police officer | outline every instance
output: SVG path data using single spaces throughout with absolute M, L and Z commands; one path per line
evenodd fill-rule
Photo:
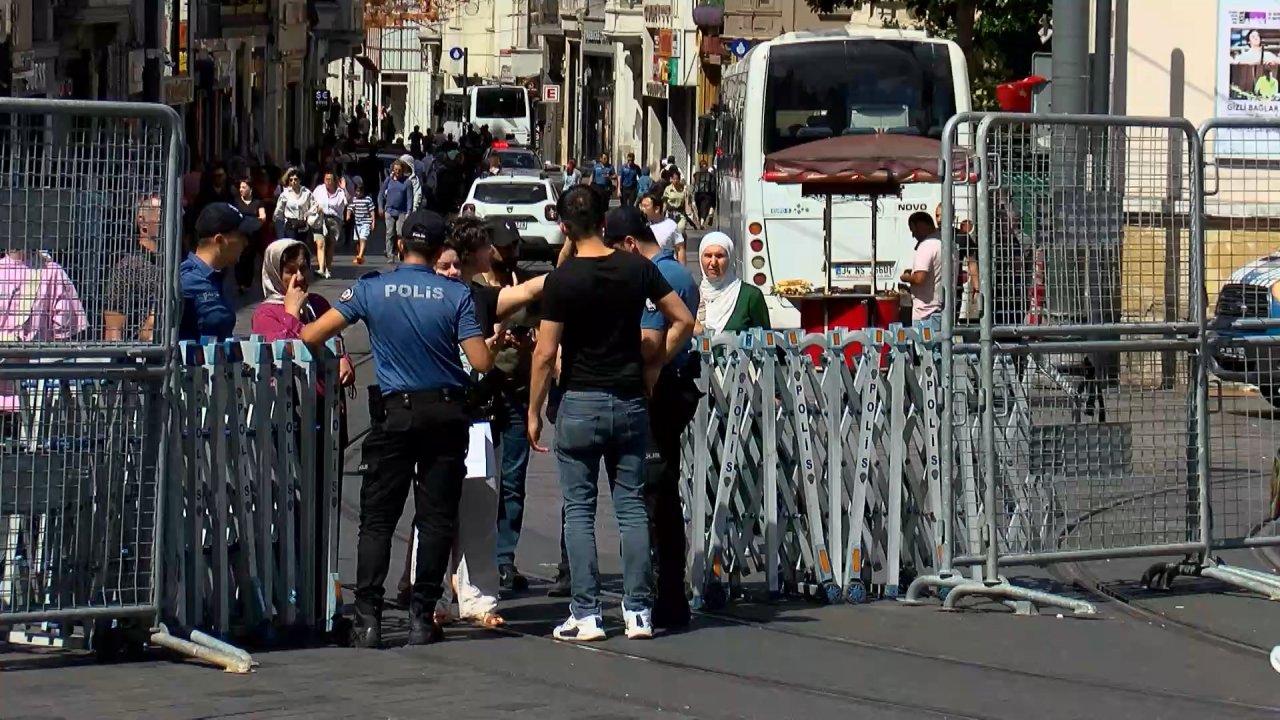
M 392 536 L 412 484 L 415 503 L 414 526 L 418 535 L 417 578 L 410 595 L 409 644 L 426 644 L 442 639 L 442 630 L 431 614 L 442 593 L 442 582 L 455 536 L 471 419 L 465 400 L 470 379 L 460 360 L 459 347 L 476 370 L 487 373 L 494 363 L 476 319 L 471 292 L 466 284 L 436 274 L 432 269 L 443 248 L 448 228 L 439 214 L 420 209 L 406 218 L 404 234 L 398 242 L 402 265 L 393 271 L 363 277 L 342 294 L 332 310 L 304 328 L 301 339 L 312 345 L 321 344 L 360 319 L 368 326 L 378 385 L 370 394 L 382 400 L 380 409 L 371 400 L 371 431 L 363 444 L 363 459 L 367 469 L 362 487 L 357 565 L 356 612 L 353 643 L 362 647 L 377 647 L 381 640 L 380 618 Z

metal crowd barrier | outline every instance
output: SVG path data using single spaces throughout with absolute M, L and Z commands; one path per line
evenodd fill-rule
M 164 511 L 160 480 L 168 476 L 168 457 L 161 451 L 168 391 L 168 366 L 176 330 L 176 272 L 179 248 L 179 159 L 183 153 L 181 121 L 171 108 L 154 105 L 0 98 L 0 373 L 0 626 L 24 625 L 62 638 L 82 623 L 87 634 L 127 625 L 149 632 L 159 610 L 158 559 L 163 551 L 159 520 Z M 127 283 L 118 260 L 134 260 Z M 122 328 L 106 318 L 122 317 Z
M 1149 587 L 1166 588 L 1180 574 L 1206 576 L 1280 600 L 1280 577 L 1223 563 L 1219 551 L 1276 546 L 1276 437 L 1269 361 L 1280 323 L 1270 319 L 1272 288 L 1266 266 L 1280 244 L 1271 208 L 1275 154 L 1280 148 L 1280 125 L 1213 120 L 1200 131 L 1179 119 L 975 114 L 952 121 L 944 141 L 944 161 L 966 125 L 973 132 L 971 174 L 950 166 L 947 177 L 964 178 L 944 198 L 944 258 L 963 251 L 954 234 L 956 195 L 975 197 L 982 318 L 975 329 L 944 322 L 943 346 L 954 391 L 961 386 L 959 367 L 977 367 L 976 395 L 956 397 L 943 422 L 961 469 L 975 465 L 981 524 L 955 536 L 956 555 L 936 574 L 916 579 L 907 596 L 916 601 L 927 586 L 943 590 L 948 609 L 970 596 L 1057 606 L 1079 613 L 1095 612 L 1089 602 L 1017 586 L 999 574 L 1002 567 L 1152 556 L 1178 557 L 1152 565 L 1141 579 Z M 1241 387 L 1213 414 L 1208 401 L 1208 386 L 1226 380 L 1257 386 L 1259 394 Z M 974 567 L 968 578 L 955 568 Z M 954 484 L 964 473 L 947 473 Z
M 740 592 L 747 576 L 763 573 L 769 593 L 803 592 L 826 602 L 861 602 L 876 594 L 894 598 L 914 574 L 936 568 L 940 552 L 939 520 L 943 514 L 939 443 L 941 392 L 937 338 L 895 325 L 888 330 L 834 331 L 824 335 L 759 331 L 698 339 L 703 368 L 700 384 L 705 397 L 685 438 L 683 450 L 686 484 L 682 489 L 691 525 L 690 571 L 696 604 L 714 609 Z M 844 361 L 849 344 L 861 345 L 851 365 Z
M 172 475 L 166 489 L 165 615 L 184 627 L 202 629 L 217 636 L 264 642 L 285 634 L 331 632 L 341 609 L 336 577 L 341 489 L 338 366 L 332 347 L 317 357 L 301 341 L 262 342 L 254 339 L 205 344 L 181 343 L 182 361 L 176 376 L 169 452 Z

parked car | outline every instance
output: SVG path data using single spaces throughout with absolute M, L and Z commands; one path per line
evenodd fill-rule
M 482 218 L 497 218 L 511 220 L 516 226 L 521 236 L 521 256 L 530 259 L 554 259 L 565 241 L 559 226 L 557 211 L 558 190 L 553 181 L 539 177 L 504 175 L 481 177 L 474 182 L 462 207 L 462 213 Z
M 1252 344 L 1248 340 L 1270 336 L 1280 336 L 1280 251 L 1261 258 L 1235 271 L 1220 290 L 1209 327 L 1213 333 L 1212 353 L 1218 375 L 1224 379 L 1254 384 L 1273 406 L 1280 408 L 1280 337 L 1276 338 L 1276 345 Z M 1277 327 L 1249 326 L 1246 321 L 1277 320 Z

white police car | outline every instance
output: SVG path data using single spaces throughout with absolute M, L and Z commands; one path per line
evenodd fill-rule
M 564 237 L 559 227 L 557 211 L 558 189 L 552 181 L 544 178 L 502 174 L 482 177 L 474 182 L 462 207 L 462 214 L 470 214 L 480 218 L 494 218 L 514 222 L 521 239 L 521 256 L 530 259 L 554 259 L 564 242 Z
M 1256 385 L 1273 406 L 1280 408 L 1280 338 L 1276 345 L 1249 344 L 1248 339 L 1280 335 L 1280 327 L 1264 327 L 1253 321 L 1280 321 L 1280 251 L 1259 259 L 1235 271 L 1220 290 L 1210 324 L 1212 351 L 1216 374 L 1223 379 Z

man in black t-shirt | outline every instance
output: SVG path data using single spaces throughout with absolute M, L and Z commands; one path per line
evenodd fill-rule
M 576 248 L 576 254 L 547 277 L 543 294 L 543 313 L 532 365 L 528 435 L 531 448 L 541 453 L 542 410 L 557 355 L 561 355 L 560 381 L 565 390 L 557 415 L 555 447 L 565 508 L 565 539 L 571 570 L 572 595 L 569 618 L 553 631 L 557 639 L 584 641 L 604 639 L 599 598 L 599 575 L 594 533 L 598 467 L 603 457 L 607 466 L 622 545 L 625 632 L 630 639 L 652 637 L 652 594 L 648 519 L 643 496 L 645 451 L 648 422 L 646 377 L 645 360 L 641 351 L 640 321 L 647 301 L 653 303 L 669 322 L 665 353 L 650 359 L 660 367 L 687 346 L 693 327 L 692 315 L 653 263 L 642 257 L 606 247 L 601 237 L 606 200 L 590 188 L 574 187 L 560 198 L 558 206 L 561 228 Z

